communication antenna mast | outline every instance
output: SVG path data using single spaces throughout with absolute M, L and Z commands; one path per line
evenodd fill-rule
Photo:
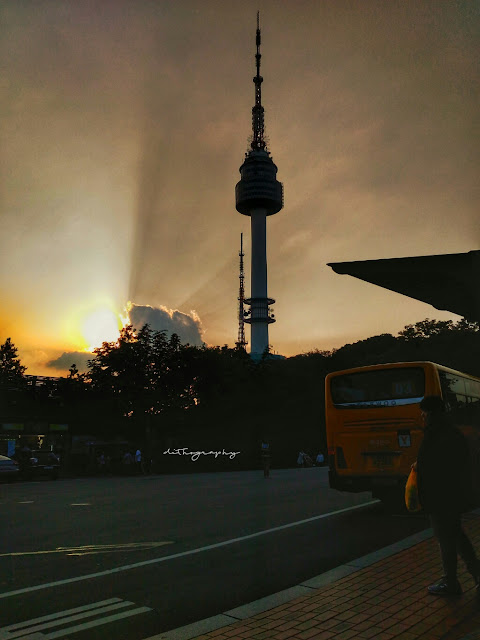
M 259 20 L 259 12 L 257 12 L 256 47 L 256 52 L 255 56 L 256 64 L 256 75 L 253 79 L 255 87 L 255 103 L 252 109 L 252 123 L 253 135 L 251 145 L 251 150 L 266 150 L 264 115 L 264 109 L 261 100 L 261 85 L 263 82 L 263 78 L 260 74 L 260 67 L 261 55 L 260 51 L 261 39 L 261 34 Z
M 243 260 L 244 256 L 243 249 L 243 233 L 241 233 L 241 246 L 239 254 L 239 262 L 240 266 L 239 279 L 239 293 L 238 302 L 239 300 L 238 315 L 239 324 L 238 333 L 238 338 L 236 344 L 236 348 L 245 350 L 247 343 L 245 336 L 245 331 L 244 327 L 245 321 L 245 314 L 244 303 L 245 299 L 244 292 L 244 265 Z

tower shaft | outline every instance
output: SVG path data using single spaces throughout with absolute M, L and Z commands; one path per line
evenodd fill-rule
M 266 209 L 256 209 L 251 212 L 251 235 L 252 239 L 251 254 L 251 297 L 249 301 L 251 307 L 249 321 L 251 325 L 251 352 L 257 354 L 263 354 L 269 345 L 269 336 L 268 325 L 275 320 L 271 316 L 269 307 L 274 301 L 267 297 L 267 265 L 266 242 Z
M 251 259 L 251 294 L 252 298 L 267 298 L 267 267 L 266 244 L 266 214 L 265 209 L 256 209 L 251 212 L 251 232 L 252 236 Z

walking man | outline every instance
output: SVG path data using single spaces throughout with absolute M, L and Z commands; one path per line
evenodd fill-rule
M 473 546 L 462 528 L 461 514 L 471 508 L 471 484 L 468 446 L 463 434 L 454 427 L 446 414 L 443 400 L 438 396 L 427 396 L 419 403 L 425 425 L 424 437 L 419 449 L 416 465 L 418 477 L 418 486 L 420 502 L 425 511 L 429 513 L 433 529 L 439 544 L 444 572 L 444 576 L 436 583 L 428 587 L 428 592 L 434 595 L 458 595 L 463 592 L 457 577 L 457 554 L 462 557 L 478 588 L 480 581 L 480 567 Z

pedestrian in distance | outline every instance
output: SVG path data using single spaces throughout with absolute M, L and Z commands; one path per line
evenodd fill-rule
M 122 460 L 122 464 L 124 472 L 126 475 L 130 475 L 132 471 L 132 467 L 134 462 L 134 459 L 132 454 L 131 451 L 127 450 L 124 454 Z
M 322 452 L 319 452 L 317 455 L 315 463 L 316 466 L 323 466 L 325 462 L 325 458 Z
M 144 473 L 141 450 L 138 448 L 135 453 L 135 463 L 137 471 L 137 473 L 142 474 Z
M 263 438 L 261 445 L 261 451 L 262 465 L 264 473 L 264 478 L 270 478 L 270 473 L 271 453 L 270 444 L 267 438 Z
M 99 473 L 103 475 L 105 473 L 106 465 L 106 460 L 105 455 L 103 451 L 101 451 L 98 456 L 97 459 L 97 468 Z
M 428 587 L 428 593 L 435 595 L 461 595 L 462 589 L 457 577 L 457 554 L 463 559 L 478 589 L 480 582 L 480 565 L 472 544 L 462 528 L 461 515 L 472 507 L 472 492 L 469 454 L 467 442 L 462 433 L 454 427 L 446 412 L 443 400 L 438 396 L 426 396 L 420 404 L 424 426 L 424 437 L 419 448 L 417 460 L 412 466 L 417 469 L 419 499 L 424 511 L 429 514 L 433 530 L 439 544 L 444 574 L 438 582 Z

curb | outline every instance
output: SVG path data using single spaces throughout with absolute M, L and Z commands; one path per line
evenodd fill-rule
M 265 597 L 200 621 L 149 637 L 144 640 L 191 640 L 196 637 L 213 631 L 251 617 L 286 603 L 296 598 L 311 594 L 314 590 L 332 583 L 344 577 L 411 547 L 432 537 L 433 531 L 429 528 L 408 537 L 404 539 L 330 570 L 313 578 L 307 580 L 298 585 Z M 462 640 L 480 640 L 480 632 L 468 636 Z

